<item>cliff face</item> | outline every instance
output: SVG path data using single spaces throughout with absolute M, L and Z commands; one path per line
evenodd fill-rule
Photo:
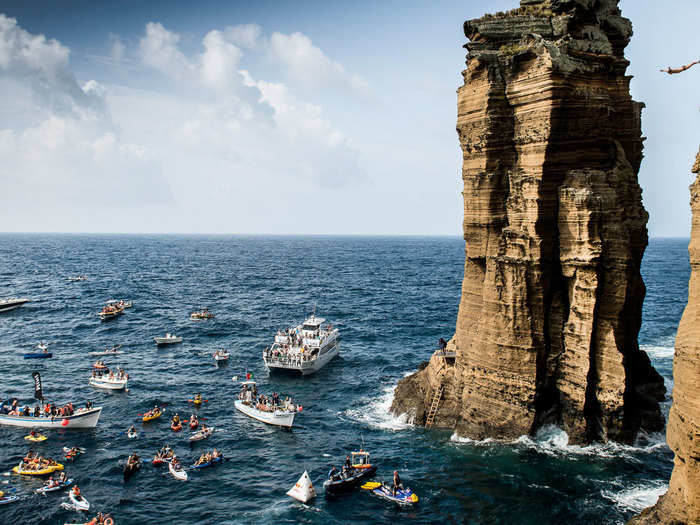
M 688 302 L 680 323 L 676 339 L 673 373 L 674 379 L 673 402 L 667 427 L 667 444 L 675 452 L 674 467 L 668 492 L 662 496 L 654 507 L 647 509 L 638 517 L 630 522 L 636 524 L 700 524 L 700 154 L 699 150 L 693 170 L 697 178 L 690 188 L 693 219 L 689 249 L 691 268 L 691 275 L 689 283 Z
M 631 100 L 624 51 L 632 32 L 630 22 L 621 16 L 615 0 L 523 0 L 519 9 L 465 22 L 464 29 L 469 40 L 464 85 L 459 89 L 457 130 L 463 152 L 465 269 L 456 331 L 445 353 L 435 352 L 427 366 L 398 383 L 392 408 L 395 413 L 407 413 L 419 424 L 427 422 L 475 438 L 489 437 L 510 438 L 533 432 L 543 424 L 556 423 L 566 430 L 574 443 L 609 439 L 630 442 L 638 430 L 657 431 L 664 427 L 658 404 L 665 392 L 662 380 L 637 342 L 645 290 L 639 268 L 647 241 L 646 216 L 636 175 L 642 158 L 641 104 Z

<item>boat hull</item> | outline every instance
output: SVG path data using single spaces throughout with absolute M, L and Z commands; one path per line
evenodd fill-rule
M 40 352 L 42 353 L 31 353 L 23 354 L 23 358 L 26 359 L 35 359 L 52 358 L 52 352 L 46 353 Z
M 311 361 L 303 361 L 299 362 L 291 361 L 282 361 L 263 357 L 265 364 L 271 373 L 294 373 L 304 375 L 310 375 L 316 372 L 322 368 L 336 356 L 340 351 L 340 345 L 338 341 L 334 341 L 333 347 L 317 358 Z
M 62 428 L 66 429 L 87 428 L 93 428 L 97 425 L 102 408 L 98 407 L 80 412 L 70 416 L 43 417 L 19 416 L 11 416 L 4 414 L 0 415 L 0 425 L 5 425 L 29 428 Z
M 181 343 L 184 340 L 180 337 L 179 337 L 172 339 L 158 338 L 154 338 L 154 342 L 159 346 L 165 346 L 165 345 Z
M 28 299 L 17 299 L 19 300 L 8 302 L 0 302 L 0 313 L 10 311 L 20 307 L 31 301 Z
M 324 484 L 324 488 L 327 493 L 331 494 L 345 492 L 354 490 L 356 488 L 365 480 L 372 477 L 377 472 L 377 467 L 373 465 L 371 467 L 360 469 L 353 476 L 335 481 L 327 480 Z
M 249 406 L 237 399 L 234 403 L 235 408 L 247 416 L 262 422 L 272 425 L 291 429 L 296 412 L 283 412 L 279 411 L 273 412 L 266 412 L 260 411 L 253 407 Z
M 110 390 L 115 391 L 125 390 L 127 385 L 128 380 L 103 381 L 95 378 L 90 378 L 89 384 L 94 387 L 106 390 Z

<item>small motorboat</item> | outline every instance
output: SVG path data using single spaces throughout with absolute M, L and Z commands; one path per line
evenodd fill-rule
M 123 476 L 124 482 L 128 482 L 131 477 L 142 467 L 142 463 L 139 457 L 135 455 L 131 455 L 127 460 L 125 464 L 123 472 Z
M 69 499 L 76 510 L 83 511 L 88 511 L 90 507 L 90 504 L 79 491 L 75 490 L 79 488 L 77 486 L 70 490 L 69 491 Z
M 175 336 L 174 334 L 166 333 L 165 337 L 154 337 L 154 341 L 158 346 L 180 343 L 184 340 L 182 337 Z
M 31 299 L 25 297 L 21 298 L 12 297 L 4 299 L 0 299 L 0 313 L 6 312 L 20 307 L 28 302 L 31 302 Z
M 218 362 L 229 360 L 230 354 L 228 351 L 224 349 L 219 349 L 221 350 L 216 350 L 213 355 L 214 360 Z
M 185 482 L 188 478 L 187 472 L 183 469 L 179 462 L 174 459 L 174 460 L 169 463 L 169 471 L 174 478 Z
M 215 429 L 212 427 L 204 427 L 190 437 L 188 441 L 192 442 L 206 439 L 213 434 Z
M 125 390 L 127 387 L 129 378 L 128 374 L 112 374 L 102 373 L 100 374 L 94 374 L 89 380 L 89 384 L 94 387 L 106 390 Z
M 249 417 L 268 424 L 288 428 L 292 427 L 296 413 L 302 410 L 302 407 L 295 405 L 291 402 L 286 405 L 263 406 L 257 400 L 253 399 L 253 389 L 256 383 L 252 381 L 245 381 L 241 383 L 243 388 L 239 395 L 239 398 L 234 401 L 234 406 L 236 409 Z
M 381 498 L 395 503 L 401 506 L 410 506 L 416 504 L 419 500 L 418 496 L 408 487 L 396 491 L 396 494 L 394 495 L 391 485 L 383 482 L 367 482 L 362 487 L 370 490 L 375 495 Z
M 119 355 L 124 352 L 117 350 L 123 346 L 121 344 L 112 347 L 111 349 L 107 347 L 103 350 L 90 352 L 89 355 L 94 356 L 98 356 Z
M 286 494 L 291 497 L 303 503 L 306 503 L 316 497 L 316 493 L 307 471 L 305 471 L 296 483 Z
M 35 490 L 36 493 L 40 494 L 44 493 L 53 492 L 69 486 L 73 483 L 73 479 L 68 479 L 64 482 L 56 482 L 52 485 L 45 485 L 42 487 Z
M 377 470 L 377 466 L 370 463 L 370 454 L 363 450 L 358 451 L 353 451 L 351 454 L 352 459 L 350 465 L 346 465 L 341 471 L 337 471 L 334 467 L 329 474 L 329 478 L 323 484 L 326 493 L 336 493 L 348 491 L 355 489 L 365 480 L 373 476 Z
M 202 320 L 211 319 L 215 317 L 213 313 L 212 313 L 205 307 L 200 311 L 196 311 L 191 313 L 190 316 L 190 320 Z
M 121 314 L 122 314 L 124 310 L 124 306 L 120 305 L 120 301 L 113 300 L 109 300 L 106 304 L 98 314 L 101 320 L 103 321 L 115 318 Z
M 65 455 L 65 460 L 74 460 L 78 456 L 86 452 L 86 449 L 78 447 L 73 447 L 71 448 L 67 447 L 63 447 L 63 451 Z

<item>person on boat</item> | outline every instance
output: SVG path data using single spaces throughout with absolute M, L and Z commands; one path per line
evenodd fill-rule
M 78 485 L 75 485 L 72 490 L 73 493 L 75 498 L 78 500 L 82 499 L 81 498 L 81 493 L 80 489 Z
M 399 476 L 398 471 L 395 470 L 393 473 L 393 477 L 392 494 L 395 498 L 396 496 L 397 491 L 403 490 L 403 486 L 401 482 L 401 480 Z
M 351 460 L 349 455 L 346 455 L 345 461 L 343 467 L 344 470 L 348 470 L 353 467 L 352 466 Z
M 211 459 L 214 460 L 220 457 L 221 455 L 221 453 L 215 448 L 214 448 L 211 455 Z
M 332 466 L 328 474 L 328 479 L 332 481 L 335 481 L 338 477 L 338 472 L 335 466 Z
M 58 477 L 58 482 L 62 484 L 67 482 L 67 476 L 65 472 L 61 472 Z
M 93 406 L 91 401 L 87 401 L 85 407 L 87 409 L 91 409 L 92 407 Z

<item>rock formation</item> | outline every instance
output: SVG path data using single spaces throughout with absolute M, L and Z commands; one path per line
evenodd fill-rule
M 646 216 L 636 175 L 642 158 L 641 103 L 631 100 L 624 51 L 632 33 L 630 21 L 621 16 L 616 0 L 523 0 L 519 9 L 464 22 L 468 53 L 463 86 L 459 88 L 457 130 L 463 152 L 465 267 L 456 331 L 445 352 L 436 352 L 420 371 L 402 380 L 396 388 L 392 412 L 408 414 L 417 423 L 433 424 L 473 438 L 494 437 L 508 439 L 535 432 L 542 425 L 554 423 L 566 430 L 572 442 L 613 439 L 630 443 L 638 430 L 659 431 L 664 425 L 658 403 L 665 395 L 663 381 L 637 343 L 645 290 L 639 267 L 647 243 Z
M 667 443 L 675 454 L 674 467 L 668 491 L 655 505 L 630 522 L 636 524 L 700 524 L 700 150 L 692 171 L 698 175 L 691 187 L 692 228 L 689 249 L 691 268 L 687 305 L 682 317 L 676 338 L 673 373 L 674 378 L 673 401 L 667 427 Z

